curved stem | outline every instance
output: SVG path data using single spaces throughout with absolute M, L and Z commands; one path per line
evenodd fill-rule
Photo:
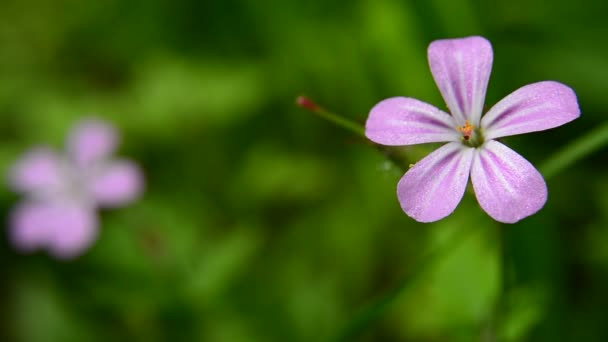
M 350 341 L 361 333 L 373 323 L 383 316 L 393 303 L 394 304 L 397 298 L 401 296 L 417 282 L 415 281 L 427 272 L 433 265 L 466 241 L 472 234 L 466 234 L 458 233 L 450 237 L 449 241 L 434 249 L 405 276 L 399 282 L 395 288 L 380 297 L 360 311 L 345 327 L 335 340 L 341 342 Z
M 542 164 L 539 169 L 540 169 L 546 179 L 554 176 L 563 170 L 585 157 L 595 152 L 608 144 L 608 123 L 605 123 L 571 143 L 561 150 L 556 153 Z

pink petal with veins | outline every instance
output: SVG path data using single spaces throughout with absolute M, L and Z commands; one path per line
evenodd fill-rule
M 533 165 L 516 152 L 501 143 L 494 141 L 487 141 L 483 147 L 476 150 L 471 171 L 471 177 L 476 196 L 481 207 L 495 220 L 506 223 L 514 223 L 539 211 L 547 201 L 547 186 L 542 176 Z
M 467 119 L 477 127 L 482 113 L 487 87 L 491 72 L 493 60 L 493 51 L 490 42 L 483 37 L 475 36 L 466 38 L 437 40 L 431 43 L 428 49 L 428 58 L 432 74 L 449 109 L 459 125 L 463 125 Z
M 402 208 L 409 216 L 420 222 L 431 222 L 439 220 L 447 216 L 453 212 L 462 198 L 468 181 L 474 149 L 466 147 L 459 143 L 451 142 L 439 148 L 410 168 L 399 182 L 397 192 Z

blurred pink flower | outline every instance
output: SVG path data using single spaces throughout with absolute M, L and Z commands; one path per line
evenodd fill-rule
M 79 123 L 70 134 L 67 143 L 67 154 L 63 155 L 45 147 L 34 148 L 15 163 L 9 174 L 9 183 L 13 190 L 25 195 L 26 199 L 15 208 L 11 216 L 10 229 L 10 237 L 15 247 L 21 251 L 28 252 L 41 248 L 46 249 L 55 257 L 63 259 L 73 258 L 81 254 L 90 247 L 97 237 L 99 220 L 96 212 L 98 208 L 120 207 L 137 199 L 143 191 L 144 179 L 141 171 L 136 164 L 128 160 L 112 158 L 112 155 L 118 146 L 118 137 L 114 128 L 109 124 L 97 119 L 86 119 Z
M 547 187 L 542 175 L 523 157 L 495 139 L 513 135 L 549 129 L 562 125 L 579 117 L 580 110 L 575 93 L 568 87 L 555 81 L 544 81 L 523 86 L 497 103 L 482 117 L 482 111 L 493 60 L 492 45 L 484 37 L 439 40 L 431 43 L 428 49 L 428 58 L 432 74 L 447 105 L 451 111 L 450 115 L 429 104 L 411 98 L 397 97 L 383 100 L 372 109 L 366 123 L 366 136 L 374 142 L 385 145 L 408 145 L 435 142 L 448 142 L 409 169 L 399 182 L 397 190 L 399 200 L 404 212 L 419 222 L 430 222 L 440 220 L 453 212 L 463 196 L 470 174 L 474 190 L 480 206 L 495 220 L 507 223 L 514 223 L 535 213 L 543 207 L 547 198 Z

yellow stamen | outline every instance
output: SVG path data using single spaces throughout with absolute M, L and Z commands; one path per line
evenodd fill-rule
M 470 120 L 466 120 L 465 125 L 457 127 L 458 131 L 460 131 L 463 135 L 464 140 L 466 140 L 468 141 L 473 133 L 475 128 L 469 121 Z

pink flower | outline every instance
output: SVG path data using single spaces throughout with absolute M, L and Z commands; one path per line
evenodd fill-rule
M 112 126 L 99 120 L 89 119 L 78 124 L 69 137 L 67 144 L 67 155 L 63 156 L 46 147 L 35 148 L 16 162 L 9 175 L 9 183 L 14 190 L 26 195 L 26 199 L 15 208 L 11 216 L 10 229 L 10 238 L 17 249 L 28 252 L 41 248 L 46 249 L 55 257 L 66 259 L 78 256 L 91 246 L 97 237 L 99 222 L 96 212 L 97 208 L 118 207 L 133 201 L 140 195 L 143 189 L 143 177 L 139 168 L 131 161 L 111 158 L 118 145 L 117 134 Z
M 470 174 L 474 191 L 481 207 L 495 220 L 507 223 L 514 223 L 535 213 L 543 207 L 547 199 L 547 188 L 544 179 L 531 163 L 496 139 L 513 135 L 545 130 L 562 125 L 579 117 L 580 111 L 575 93 L 568 86 L 552 81 L 544 81 L 523 86 L 497 103 L 482 117 L 482 111 L 493 60 L 493 51 L 490 43 L 483 36 L 433 41 L 428 48 L 428 58 L 432 74 L 450 111 L 450 115 L 429 104 L 411 98 L 397 97 L 383 100 L 372 109 L 366 123 L 366 136 L 374 142 L 385 145 L 409 145 L 442 141 L 447 143 L 411 167 L 399 182 L 397 192 L 400 203 L 405 213 L 420 222 L 430 222 L 440 220 L 453 212 L 463 196 Z

